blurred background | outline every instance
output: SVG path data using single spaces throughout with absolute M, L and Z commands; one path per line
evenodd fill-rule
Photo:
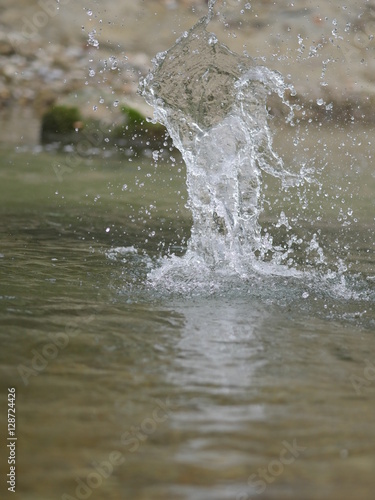
M 35 146 L 41 143 L 42 117 L 55 105 L 78 108 L 79 113 L 73 121 L 87 123 L 91 120 L 109 125 L 123 121 L 122 105 L 131 106 L 146 115 L 153 114 L 137 94 L 139 79 L 146 74 L 152 65 L 151 61 L 157 52 L 167 50 L 181 33 L 193 25 L 207 10 L 207 0 L 102 0 L 86 1 L 60 0 L 20 1 L 0 0 L 0 142 Z M 258 63 L 280 71 L 286 79 L 294 85 L 303 110 L 302 117 L 309 118 L 320 115 L 326 118 L 333 115 L 363 122 L 374 122 L 375 115 L 375 0 L 349 0 L 343 4 L 330 0 L 320 6 L 310 0 L 283 0 L 276 2 L 265 0 L 218 0 L 215 7 L 216 14 L 210 26 L 222 42 L 237 52 L 245 52 L 255 58 Z M 76 123 L 78 131 L 84 126 L 80 123 Z

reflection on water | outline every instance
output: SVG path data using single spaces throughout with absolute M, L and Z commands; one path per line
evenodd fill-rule
M 131 163 L 120 171 L 115 163 L 82 164 L 62 185 L 55 181 L 48 156 L 10 155 L 13 163 L 2 164 L 1 203 L 0 360 L 2 401 L 10 385 L 17 389 L 17 492 L 25 500 L 89 498 L 237 500 L 251 498 L 280 499 L 373 499 L 375 369 L 372 354 L 375 348 L 373 299 L 315 293 L 305 297 L 304 282 L 264 277 L 209 294 L 195 293 L 186 298 L 144 287 L 145 277 L 158 252 L 158 242 L 164 238 L 165 247 L 180 244 L 188 235 L 191 222 L 185 211 L 171 224 L 177 200 L 164 191 L 159 212 L 145 223 L 140 210 L 153 202 L 155 185 L 125 196 L 121 188 L 134 174 Z M 359 219 L 349 258 L 354 270 L 370 277 L 373 272 L 373 241 L 368 230 L 373 226 L 371 173 L 363 166 L 361 196 L 352 202 Z M 333 242 L 343 228 L 334 216 L 322 222 Z M 158 190 L 172 177 L 170 171 L 159 165 Z M 0 453 L 1 478 L 5 477 L 9 467 Z M 176 179 L 170 191 L 182 189 L 184 179 Z M 2 403 L 1 428 L 6 429 L 6 414 Z M 159 230 L 157 242 L 147 235 Z M 92 177 L 87 187 L 87 170 L 91 167 Z M 139 174 L 148 179 L 146 164 Z

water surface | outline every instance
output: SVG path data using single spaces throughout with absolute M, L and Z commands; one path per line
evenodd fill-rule
M 254 274 L 251 280 L 233 280 L 207 290 L 189 286 L 187 294 L 149 283 L 146 273 L 155 268 L 160 254 L 183 254 L 190 234 L 191 216 L 185 208 L 186 192 L 183 166 L 157 165 L 150 160 L 99 159 L 82 161 L 59 182 L 52 166 L 67 160 L 63 156 L 2 151 L 0 174 L 1 274 L 0 289 L 2 429 L 6 428 L 5 400 L 8 386 L 17 389 L 17 498 L 31 500 L 66 498 L 151 499 L 333 499 L 373 499 L 375 456 L 373 415 L 375 408 L 375 370 L 372 363 L 375 344 L 373 229 L 374 213 L 374 181 L 370 162 L 352 162 L 353 157 L 360 158 L 360 149 L 347 138 L 354 130 L 315 127 L 305 136 L 303 147 L 312 150 L 318 166 L 327 161 L 323 145 L 317 148 L 318 140 L 327 142 L 330 154 L 320 179 L 325 185 L 320 202 L 310 203 L 296 226 L 298 231 L 321 230 L 320 246 L 333 269 L 330 284 L 293 276 Z M 273 201 L 259 222 L 276 233 L 280 211 L 301 213 L 293 193 L 280 195 L 279 186 L 268 181 L 267 198 Z M 292 164 L 295 154 L 286 131 L 273 144 L 288 166 Z M 355 216 L 347 226 L 337 217 L 348 200 Z M 1 453 L 2 492 L 8 466 Z M 337 270 L 337 253 L 349 270 Z M 364 129 L 368 142 L 373 140 L 373 132 Z M 103 463 L 113 460 L 112 469 Z

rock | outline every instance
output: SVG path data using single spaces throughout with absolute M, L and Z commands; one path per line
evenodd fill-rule
M 14 49 L 11 43 L 5 40 L 1 40 L 0 38 L 0 56 L 9 56 L 13 54 L 14 54 Z
M 17 66 L 13 64 L 9 63 L 6 63 L 1 69 L 2 74 L 5 76 L 8 81 L 11 81 L 15 79 L 17 74 Z
M 11 93 L 9 89 L 0 81 L 0 108 L 4 105 L 5 101 L 6 101 L 10 100 L 11 96 Z

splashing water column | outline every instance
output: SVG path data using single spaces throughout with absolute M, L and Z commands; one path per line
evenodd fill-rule
M 277 93 L 282 100 L 287 87 L 280 75 L 265 68 L 256 66 L 251 58 L 236 54 L 219 42 L 214 34 L 207 31 L 206 27 L 212 16 L 215 2 L 211 2 L 209 14 L 198 22 L 189 32 L 185 32 L 171 49 L 156 56 L 153 70 L 141 83 L 141 93 L 154 109 L 154 119 L 164 124 L 186 162 L 189 203 L 193 218 L 192 234 L 188 246 L 187 258 L 203 260 L 211 270 L 223 265 L 237 272 L 243 273 L 254 259 L 254 253 L 261 244 L 259 222 L 259 199 L 262 170 L 282 179 L 286 176 L 282 161 L 272 150 L 272 138 L 267 122 L 268 114 L 266 106 L 268 93 Z

